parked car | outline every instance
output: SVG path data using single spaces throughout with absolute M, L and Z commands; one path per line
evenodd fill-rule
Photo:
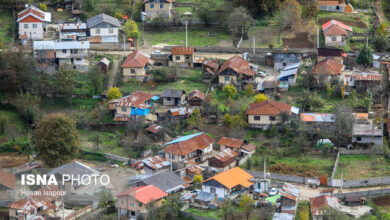
M 274 196 L 278 194 L 278 189 L 276 188 L 272 188 L 269 193 L 270 196 Z

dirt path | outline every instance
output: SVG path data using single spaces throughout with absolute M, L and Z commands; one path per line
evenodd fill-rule
M 382 7 L 382 0 L 374 0 L 373 5 L 375 11 L 380 23 L 384 23 L 388 22 L 386 16 L 384 14 Z M 388 25 L 387 30 L 389 32 L 390 32 L 390 28 Z
M 116 86 L 117 80 L 118 68 L 119 60 L 114 60 L 113 63 L 112 68 L 110 72 L 110 74 L 107 85 L 106 89 L 103 93 L 103 94 L 107 94 L 108 90 L 111 88 Z M 107 54 L 106 52 L 105 54 Z

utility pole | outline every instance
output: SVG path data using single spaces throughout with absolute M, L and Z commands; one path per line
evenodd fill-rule
M 255 36 L 253 36 L 253 53 L 255 56 Z
M 186 20 L 186 47 L 188 47 L 188 29 L 187 31 L 188 27 L 188 20 Z

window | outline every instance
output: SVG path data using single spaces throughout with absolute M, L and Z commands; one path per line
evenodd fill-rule
M 64 49 L 63 48 L 62 53 L 67 53 L 67 51 L 68 50 Z
M 360 137 L 356 137 L 356 141 L 361 141 L 363 139 Z
M 283 63 L 284 68 L 287 64 L 288 63 Z
M 254 116 L 254 120 L 256 121 L 260 121 L 261 117 L 259 116 Z
M 100 29 L 96 29 L 95 32 L 96 34 L 100 34 Z
M 27 29 L 28 28 L 28 24 L 24 24 L 24 28 Z
M 121 111 L 123 112 L 127 112 L 127 108 L 125 107 L 121 107 Z
M 175 160 L 175 155 L 172 154 L 172 160 Z
M 38 25 L 37 24 L 33 24 L 33 28 L 37 28 Z
M 160 4 L 160 8 L 163 9 L 164 8 L 164 4 Z
M 167 101 L 171 101 L 171 97 L 167 97 Z
M 275 119 L 276 121 L 275 116 L 271 116 L 269 117 L 270 121 L 275 121 Z
M 154 8 L 154 4 L 150 4 L 150 8 L 154 9 L 152 8 Z
M 83 59 L 79 58 L 76 58 L 76 61 L 81 61 Z
M 78 49 L 71 49 L 71 53 L 73 54 L 77 54 L 78 53 Z
M 134 207 L 134 203 L 130 202 L 129 201 L 129 206 L 132 207 Z
M 142 207 L 143 204 L 141 203 L 139 203 L 139 207 Z
M 210 193 L 212 194 L 216 194 L 216 188 L 212 187 L 210 187 Z
M 180 60 L 180 56 L 176 56 L 176 60 Z
M 225 76 L 224 79 L 226 81 L 230 81 L 230 77 L 229 76 Z
M 131 211 L 131 216 L 135 216 L 135 214 L 136 216 L 135 211 Z
M 111 27 L 109 30 L 109 33 L 113 33 L 113 29 Z
M 190 59 L 190 56 L 186 56 L 186 59 Z
M 336 6 L 336 9 L 339 10 L 341 8 L 338 6 Z
M 332 42 L 333 41 L 336 41 L 337 38 L 334 36 L 335 37 L 331 37 Z
M 131 69 L 130 72 L 131 74 L 135 74 L 136 73 L 135 69 Z

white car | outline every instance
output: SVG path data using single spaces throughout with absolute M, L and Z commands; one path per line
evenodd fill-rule
M 270 196 L 274 196 L 278 194 L 278 189 L 276 188 L 272 188 L 269 193 Z

